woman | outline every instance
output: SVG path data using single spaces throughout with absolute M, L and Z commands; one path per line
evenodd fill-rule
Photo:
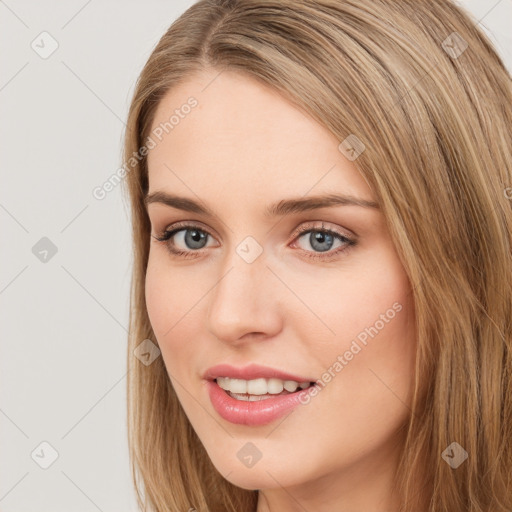
M 176 20 L 160 40 L 139 77 L 129 113 L 125 144 L 126 185 L 132 211 L 134 249 L 129 350 L 128 414 L 133 476 L 142 509 L 160 511 L 226 511 L 503 512 L 512 510 L 512 271 L 511 248 L 512 217 L 511 78 L 489 41 L 465 12 L 448 1 L 338 0 L 200 0 Z

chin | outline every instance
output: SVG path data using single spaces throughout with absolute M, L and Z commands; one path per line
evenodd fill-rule
M 268 489 L 286 487 L 291 487 L 302 484 L 306 475 L 301 470 L 300 474 L 296 472 L 297 468 L 292 466 L 288 467 L 280 465 L 272 465 L 270 461 L 259 460 L 256 464 L 251 467 L 244 467 L 243 463 L 237 460 L 233 465 L 232 460 L 225 460 L 224 457 L 220 464 L 216 463 L 215 459 L 211 459 L 216 468 L 224 477 L 229 482 L 238 487 L 248 490 Z
M 233 471 L 225 477 L 232 484 L 243 489 L 250 490 L 268 489 L 286 487 L 293 484 L 288 481 L 283 483 L 278 473 L 271 470 L 267 473 L 263 468 L 254 473 L 255 468 L 248 468 L 246 469 L 238 469 Z M 272 478 L 273 475 L 276 479 Z

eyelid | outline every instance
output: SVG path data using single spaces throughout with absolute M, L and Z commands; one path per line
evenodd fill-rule
M 293 231 L 291 237 L 291 242 L 297 243 L 296 240 L 305 234 L 316 231 L 322 232 L 327 232 L 339 240 L 345 239 L 341 241 L 345 244 L 344 248 L 338 248 L 332 251 L 326 251 L 325 253 L 305 250 L 299 247 L 299 251 L 305 253 L 308 258 L 323 260 L 328 260 L 338 257 L 340 253 L 347 251 L 353 246 L 358 243 L 358 237 L 350 231 L 341 229 L 337 227 L 333 228 L 326 226 L 324 221 L 305 221 Z M 203 223 L 199 221 L 178 221 L 165 228 L 158 236 L 154 237 L 157 241 L 169 244 L 171 239 L 176 233 L 184 230 L 197 228 L 205 233 L 212 238 L 216 240 L 216 236 L 210 233 L 210 229 L 205 227 Z M 200 256 L 207 248 L 203 248 L 194 250 L 173 249 L 168 251 L 176 256 L 189 257 Z M 319 227 L 317 222 L 321 222 Z
M 218 238 L 214 231 L 204 225 L 202 222 L 193 220 L 194 221 L 178 221 L 169 225 L 162 230 L 160 234 L 164 235 L 169 232 L 174 231 L 174 232 L 182 230 L 191 229 L 197 228 L 209 235 L 211 237 L 216 239 Z M 199 252 L 198 250 L 194 252 Z
M 340 236 L 344 237 L 355 242 L 357 239 L 356 235 L 350 231 L 342 228 L 329 226 L 329 224 L 324 221 L 306 221 L 299 226 L 293 231 L 292 235 L 292 239 L 295 239 L 296 237 L 308 232 L 309 231 L 328 231 Z M 316 225 L 320 222 L 320 226 Z
M 354 241 L 358 238 L 355 234 L 348 230 L 337 227 L 329 227 L 329 224 L 324 221 L 313 220 L 311 221 L 306 221 L 299 225 L 292 233 L 291 237 L 292 241 L 298 236 L 310 230 L 320 230 L 331 231 Z M 181 227 L 184 228 L 192 228 L 197 227 L 212 237 L 219 238 L 212 233 L 210 228 L 205 226 L 202 222 L 193 220 L 194 221 L 178 221 L 166 227 L 162 231 L 162 235 L 170 231 L 174 231 Z M 320 226 L 316 225 L 320 222 Z

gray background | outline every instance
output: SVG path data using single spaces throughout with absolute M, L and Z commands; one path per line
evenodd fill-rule
M 149 1 L 0 1 L 1 45 L 0 105 L 1 175 L 0 201 L 1 249 L 0 282 L 1 332 L 0 383 L 0 512 L 73 511 L 136 512 L 136 504 L 129 473 L 125 418 L 126 344 L 131 256 L 129 216 L 119 185 L 102 200 L 95 199 L 91 191 L 105 182 L 121 165 L 121 144 L 128 107 L 136 79 L 155 44 L 175 18 L 194 2 L 190 0 Z M 512 0 L 460 0 L 481 23 L 512 70 L 512 41 L 509 28 L 512 15 Z M 52 463 L 52 449 L 59 455 Z M 59 47 L 48 57 L 53 44 Z

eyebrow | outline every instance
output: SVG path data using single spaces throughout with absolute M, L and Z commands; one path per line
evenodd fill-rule
M 293 198 L 282 200 L 268 206 L 264 212 L 264 216 L 269 218 L 336 206 L 356 206 L 367 208 L 379 209 L 379 205 L 373 201 L 366 200 L 349 195 L 329 194 L 328 195 Z M 144 201 L 146 206 L 152 203 L 160 203 L 178 209 L 194 213 L 215 217 L 217 216 L 213 211 L 204 205 L 191 199 L 174 195 L 161 191 L 157 191 L 146 195 Z

